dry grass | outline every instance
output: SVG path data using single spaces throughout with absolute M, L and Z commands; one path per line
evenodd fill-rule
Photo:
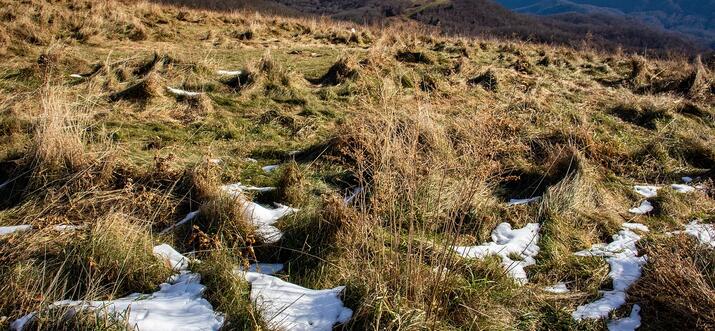
M 644 276 L 629 292 L 633 299 L 641 304 L 644 325 L 657 326 L 664 329 L 673 328 L 712 330 L 715 323 L 715 274 L 713 267 L 715 256 L 712 251 L 683 236 L 669 238 L 660 242 L 648 241 L 643 246 L 644 253 L 648 255 L 648 263 L 645 268 Z
M 598 323 L 577 324 L 569 317 L 575 306 L 593 298 L 607 281 L 608 267 L 602 260 L 577 258 L 572 253 L 608 239 L 625 220 L 643 222 L 656 232 L 677 230 L 692 217 L 712 218 L 715 202 L 706 194 L 680 195 L 663 188 L 654 215 L 635 218 L 625 212 L 638 200 L 631 185 L 644 182 L 666 186 L 684 175 L 710 177 L 715 163 L 712 118 L 712 68 L 680 59 L 660 61 L 624 54 L 608 54 L 531 44 L 430 35 L 409 26 L 358 29 L 328 20 L 297 19 L 243 12 L 219 13 L 135 2 L 45 1 L 0 1 L 0 18 L 12 12 L 13 18 L 0 20 L 0 50 L 12 58 L 0 66 L 0 179 L 2 200 L 1 225 L 28 223 L 43 230 L 0 238 L 0 298 L 0 316 L 8 316 L 4 323 L 63 298 L 104 298 L 134 291 L 151 291 L 168 273 L 151 254 L 152 233 L 166 228 L 191 211 L 200 210 L 198 218 L 163 239 L 184 251 L 194 251 L 203 262 L 192 267 L 202 275 L 207 297 L 237 330 L 262 326 L 247 297 L 248 285 L 232 273 L 233 266 L 254 260 L 287 263 L 285 279 L 316 289 L 346 285 L 345 303 L 356 312 L 346 329 L 546 329 L 552 327 L 598 329 Z M 517 228 L 535 221 L 542 225 L 538 264 L 526 269 L 531 283 L 519 288 L 505 273 L 497 258 L 467 261 L 454 255 L 449 246 L 489 242 L 492 229 L 503 221 Z M 690 248 L 668 242 L 644 247 L 655 260 L 634 294 L 657 306 L 660 299 L 651 296 L 672 280 L 687 279 L 706 292 L 708 270 L 696 269 L 704 255 L 686 255 Z M 263 246 L 236 199 L 225 196 L 219 185 L 241 181 L 247 185 L 278 187 L 276 192 L 251 196 L 260 203 L 280 202 L 302 210 L 276 224 L 285 234 L 281 243 Z M 707 314 L 689 289 L 673 307 L 697 328 L 707 324 Z M 38 328 L 123 327 L 110 321 L 65 321 L 49 311 Z M 567 296 L 546 295 L 539 288 L 567 280 L 574 292 Z M 56 236 L 47 226 L 57 224 L 85 225 L 84 230 Z M 167 85 L 204 93 L 199 97 L 168 97 Z M 507 208 L 508 199 L 542 195 L 540 203 Z M 358 186 L 364 189 L 348 206 L 342 199 Z M 648 314 L 645 302 L 641 306 L 655 328 L 668 322 Z M 235 77 L 218 77 L 218 70 L 244 70 Z M 260 166 L 282 163 L 278 171 L 264 173 Z M 662 262 L 674 258 L 688 268 L 677 269 Z

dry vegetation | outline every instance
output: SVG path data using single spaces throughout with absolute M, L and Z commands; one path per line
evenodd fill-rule
M 226 329 L 261 328 L 262 324 L 248 298 L 248 284 L 232 273 L 233 266 L 253 261 L 286 262 L 285 279 L 314 289 L 347 285 L 344 301 L 355 313 L 345 329 L 490 329 L 604 329 L 601 322 L 575 323 L 570 314 L 577 305 L 598 297 L 598 290 L 608 284 L 608 266 L 600 259 L 576 258 L 573 253 L 610 238 L 624 221 L 638 220 L 653 230 L 643 248 L 653 257 L 628 301 L 643 306 L 643 325 L 653 329 L 666 328 L 675 316 L 695 329 L 713 327 L 713 252 L 662 235 L 696 218 L 715 222 L 714 175 L 715 162 L 715 72 L 696 59 L 653 60 L 625 54 L 605 54 L 522 43 L 439 37 L 414 29 L 377 30 L 328 21 L 272 17 L 248 12 L 216 13 L 132 1 L 44 0 L 0 2 L 0 177 L 0 225 L 31 224 L 37 230 L 0 237 L 0 329 L 30 311 L 46 311 L 37 321 L 37 329 L 127 329 L 118 321 L 95 321 L 91 315 L 63 321 L 55 311 L 43 309 L 58 299 L 104 299 L 153 290 L 170 272 L 150 254 L 153 244 L 165 242 L 204 261 L 191 267 L 203 274 L 207 299 L 227 317 Z M 541 250 L 534 266 L 527 268 L 530 284 L 518 286 L 506 276 L 497 259 L 461 260 L 448 247 L 488 242 L 491 230 L 503 221 L 517 228 L 531 222 L 541 222 Z M 279 189 L 254 196 L 257 202 L 279 201 L 302 210 L 277 224 L 286 234 L 279 243 L 265 244 L 234 201 L 222 193 L 218 185 L 236 182 Z M 625 212 L 636 202 L 633 183 L 669 184 L 685 175 L 702 178 L 705 190 L 685 195 L 663 189 L 652 215 L 635 217 Z M 200 217 L 170 234 L 157 234 L 189 212 L 201 209 Z M 566 295 L 551 295 L 540 289 L 557 281 L 568 281 L 573 291 Z M 508 198 L 544 195 L 537 205 L 506 207 Z M 349 207 L 341 197 L 358 185 L 366 188 Z M 167 92 L 167 86 L 204 93 L 198 96 L 176 96 Z M 217 76 L 216 70 L 244 70 L 233 78 Z M 56 232 L 52 225 L 81 225 L 76 231 Z M 282 163 L 275 172 L 264 173 L 259 166 Z

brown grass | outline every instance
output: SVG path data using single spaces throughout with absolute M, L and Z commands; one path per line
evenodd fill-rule
M 712 267 L 715 262 L 715 254 L 710 250 L 697 244 L 694 240 L 683 236 L 679 236 L 657 242 L 649 241 L 643 245 L 643 251 L 648 257 L 648 263 L 645 267 L 643 276 L 629 291 L 633 301 L 638 302 L 642 308 L 643 325 L 665 328 L 676 328 L 706 330 L 712 330 L 715 323 L 715 274 Z

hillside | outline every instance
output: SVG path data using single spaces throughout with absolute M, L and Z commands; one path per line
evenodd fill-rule
M 275 14 L 277 8 L 282 8 L 281 13 L 296 16 L 318 17 L 323 16 L 360 23 L 382 25 L 397 22 L 414 21 L 422 24 L 432 30 L 458 36 L 474 36 L 508 38 L 581 47 L 585 46 L 613 50 L 619 49 L 659 56 L 663 55 L 680 54 L 694 55 L 708 48 L 680 33 L 670 32 L 635 19 L 629 19 L 613 15 L 570 15 L 543 17 L 522 14 L 513 12 L 492 0 L 397 0 L 383 1 L 373 0 L 351 1 L 311 0 L 298 1 L 288 0 L 263 0 L 251 2 L 250 7 L 241 2 L 219 1 L 157 0 L 157 2 L 183 5 L 199 8 L 225 10 L 247 8 Z M 260 8 L 272 8 L 266 10 Z
M 200 10 L 136 0 L 0 0 L 0 153 L 0 329 L 31 330 L 599 330 L 618 328 L 712 330 L 715 320 L 715 68 L 698 58 L 649 59 L 636 55 L 502 39 L 443 35 L 401 16 L 385 27 L 307 16 L 286 5 L 247 1 L 241 10 Z M 430 5 L 408 13 L 422 20 L 468 10 L 455 0 L 452 8 Z M 478 19 L 498 23 L 498 16 Z
M 518 12 L 541 15 L 569 16 L 574 13 L 583 14 L 592 14 L 634 18 L 652 26 L 681 33 L 689 36 L 698 40 L 711 48 L 715 48 L 715 1 L 672 1 L 668 0 L 652 1 L 570 0 L 498 0 L 499 3 Z

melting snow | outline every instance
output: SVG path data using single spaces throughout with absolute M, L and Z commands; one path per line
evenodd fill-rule
M 674 190 L 679 193 L 690 193 L 695 191 L 696 190 L 695 187 L 689 186 L 691 185 L 679 184 L 672 184 L 671 187 Z
M 682 177 L 681 176 L 681 180 L 685 183 L 687 184 L 692 182 L 693 180 L 693 178 L 686 176 Z
M 260 311 L 262 316 L 270 329 L 285 330 L 295 330 L 332 331 L 335 324 L 347 322 L 352 316 L 352 310 L 345 307 L 339 297 L 344 288 L 343 286 L 325 290 L 311 290 L 282 280 L 273 276 L 252 272 L 247 272 L 245 278 L 251 285 L 250 297 Z
M 694 220 L 685 226 L 686 229 L 683 231 L 679 231 L 671 232 L 671 234 L 678 233 L 684 233 L 692 236 L 696 238 L 701 244 L 708 245 L 715 248 L 715 225 L 711 224 L 700 224 L 700 220 Z
M 279 167 L 279 165 L 270 165 L 262 167 L 262 170 L 267 173 L 269 173 L 273 171 Z
M 201 297 L 206 287 L 200 284 L 200 275 L 189 272 L 187 259 L 168 245 L 162 244 L 154 248 L 154 254 L 163 259 L 180 273 L 171 277 L 168 282 L 160 285 L 159 291 L 149 294 L 135 293 L 123 298 L 107 301 L 71 301 L 67 300 L 55 302 L 51 307 L 71 307 L 73 311 L 86 309 L 93 310 L 100 314 L 125 318 L 132 329 L 147 331 L 160 330 L 219 330 L 223 325 L 224 318 L 220 313 L 216 313 L 209 302 Z M 33 312 L 16 321 L 10 326 L 16 330 L 22 330 L 25 324 L 35 316 Z
M 640 312 L 640 305 L 634 304 L 632 308 L 630 316 L 620 319 L 609 322 L 607 326 L 609 331 L 633 331 L 640 327 L 641 323 Z
M 276 190 L 276 187 L 264 187 L 248 186 L 242 185 L 239 181 L 239 183 L 230 184 L 222 186 L 221 188 L 230 195 L 235 196 L 247 191 L 268 192 Z
M 649 201 L 646 200 L 641 203 L 639 207 L 629 209 L 629 212 L 635 214 L 639 215 L 643 215 L 653 211 L 654 207 L 652 205 Z
M 249 265 L 248 272 L 253 273 L 259 273 L 263 274 L 272 275 L 281 271 L 284 269 L 284 265 L 280 263 L 275 264 L 263 263 L 257 263 Z M 243 266 L 239 266 L 234 268 L 234 273 L 241 275 L 246 276 L 246 272 Z
M 69 77 L 79 79 L 84 79 L 85 77 L 80 74 L 70 74 Z
M 230 195 L 236 198 L 241 205 L 244 217 L 252 222 L 253 225 L 257 226 L 259 235 L 268 243 L 274 243 L 281 239 L 283 233 L 273 225 L 282 217 L 284 217 L 300 210 L 276 203 L 274 203 L 275 208 L 270 209 L 246 199 L 242 194 L 241 183 L 223 186 L 223 189 Z
M 199 210 L 188 213 L 183 219 L 172 225 L 160 232 L 160 234 L 165 234 L 172 231 L 176 228 L 192 220 L 198 216 L 199 212 Z
M 18 232 L 23 232 L 28 231 L 32 229 L 32 225 L 18 225 L 16 226 L 0 226 L 0 236 L 12 234 Z
M 541 199 L 540 195 L 536 197 L 523 199 L 510 199 L 510 201 L 508 203 L 509 206 L 521 205 L 528 204 L 532 202 L 535 202 Z
M 219 75 L 226 76 L 237 76 L 242 74 L 244 72 L 241 70 L 232 71 L 230 70 L 217 70 L 217 74 Z
M 647 256 L 638 257 L 637 254 L 636 242 L 642 238 L 639 235 L 632 231 L 633 227 L 643 231 L 649 230 L 643 225 L 636 225 L 628 222 L 619 233 L 615 234 L 611 243 L 607 244 L 602 243 L 593 245 L 590 249 L 574 253 L 578 256 L 601 256 L 606 257 L 610 267 L 609 276 L 613 282 L 613 290 L 606 291 L 602 291 L 603 297 L 591 303 L 579 306 L 571 316 L 576 320 L 605 318 L 613 311 L 617 309 L 626 302 L 626 291 L 641 275 L 642 266 L 646 263 Z
M 513 230 L 509 223 L 500 223 L 492 232 L 492 242 L 487 243 L 477 246 L 456 246 L 452 248 L 462 256 L 468 258 L 483 258 L 493 255 L 497 255 L 501 257 L 503 266 L 510 276 L 516 279 L 518 283 L 523 284 L 528 282 L 524 268 L 535 264 L 534 257 L 538 254 L 539 250 L 538 242 L 540 225 L 537 223 L 529 223 L 524 228 Z M 517 255 L 523 260 L 515 261 L 510 258 L 510 255 Z
M 564 282 L 560 282 L 550 286 L 548 286 L 543 289 L 544 291 L 557 294 L 561 294 L 570 292 L 568 288 Z
M 634 190 L 639 194 L 647 198 L 651 198 L 657 196 L 657 190 L 661 188 L 654 186 L 644 186 L 636 185 L 635 187 L 634 185 Z
M 199 92 L 192 92 L 174 88 L 170 87 L 167 87 L 167 91 L 172 94 L 179 96 L 191 97 L 195 97 L 200 95 L 203 93 Z

